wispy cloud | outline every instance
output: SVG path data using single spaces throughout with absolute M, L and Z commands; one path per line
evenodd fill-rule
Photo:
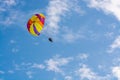
M 82 60 L 86 60 L 88 58 L 88 54 L 84 53 L 80 53 L 82 54 L 77 55 L 77 58 Z
M 63 69 L 62 71 L 62 67 L 66 65 L 70 62 L 72 58 L 68 57 L 69 58 L 60 58 L 59 56 L 55 56 L 55 57 L 50 59 L 46 61 L 47 66 L 47 70 L 50 71 L 52 71 L 64 74 Z
M 5 72 L 1 70 L 0 69 L 0 74 L 4 74 Z
M 15 73 L 21 71 L 25 73 L 28 77 L 28 78 L 32 78 L 35 76 L 33 75 L 39 72 L 39 70 L 48 71 L 50 72 L 51 71 L 55 73 L 59 73 L 59 76 L 63 77 L 66 80 L 79 80 L 77 79 L 83 80 L 87 79 L 88 80 L 111 80 L 115 77 L 114 76 L 117 78 L 120 78 L 119 74 L 120 72 L 120 67 L 118 66 L 111 67 L 107 68 L 103 66 L 105 65 L 98 65 L 100 70 L 106 70 L 105 74 L 106 73 L 107 74 L 101 75 L 100 76 L 99 72 L 95 72 L 94 70 L 97 70 L 88 66 L 90 65 L 84 64 L 84 62 L 80 61 L 78 63 L 76 56 L 68 57 L 62 57 L 58 55 L 54 56 L 53 57 L 43 61 L 44 63 L 45 64 L 35 63 L 24 63 L 24 62 L 19 65 L 14 66 L 18 69 L 8 71 L 11 73 L 13 73 L 14 70 Z M 81 54 L 80 57 L 81 59 L 85 59 L 89 56 L 88 55 L 84 53 L 85 54 Z M 36 70 L 37 68 L 37 72 Z M 108 71 L 109 69 L 109 73 Z M 56 77 L 55 75 L 54 77 Z
M 2 0 L 4 1 L 1 0 L 0 3 L 1 4 L 0 7 L 0 24 L 4 26 L 1 26 L 0 28 L 5 28 L 10 27 L 19 26 L 23 28 L 26 26 L 26 23 L 31 16 L 35 13 L 40 13 L 41 10 L 39 9 L 31 10 L 27 10 L 25 11 L 20 9 L 20 7 L 22 7 L 27 3 L 25 1 L 21 0 Z
M 11 39 L 10 42 L 11 44 L 15 44 L 17 42 L 15 40 Z
M 89 68 L 87 65 L 83 64 L 82 67 L 77 70 L 76 73 L 80 78 L 82 80 L 86 79 L 91 80 L 111 80 L 111 77 L 113 77 L 109 74 L 108 74 L 105 76 L 100 76 Z
M 96 74 L 95 73 L 90 70 L 92 69 L 90 69 L 85 65 L 83 65 L 77 72 L 76 70 L 77 75 L 79 75 L 82 80 L 86 78 L 86 79 L 91 80 L 97 79 L 95 78 Z
M 71 76 L 65 76 L 65 80 L 73 80 Z
M 33 68 L 44 69 L 45 69 L 45 66 L 42 64 L 38 64 L 34 63 L 31 67 Z
M 0 4 L 0 24 L 5 26 L 9 26 L 13 24 L 16 25 L 22 24 L 19 22 L 22 22 L 22 20 L 25 16 L 24 12 L 23 12 L 18 9 L 16 9 L 20 6 L 22 6 L 23 2 L 22 0 L 21 1 L 17 0 L 6 0 L 2 1 L 2 0 L 0 2 L 1 6 Z M 19 19 L 18 17 L 19 15 Z
M 6 26 L 4 28 L 6 28 L 10 26 L 12 27 L 14 27 L 10 25 L 20 26 L 21 27 L 20 25 L 25 26 L 25 22 L 27 21 L 27 17 L 30 15 L 25 16 L 26 13 L 23 12 L 18 10 L 11 9 L 10 12 L 9 10 L 7 14 L 9 14 L 5 16 L 3 12 L 2 15 L 0 17 L 1 17 L 0 20 L 0 24 Z M 19 15 L 19 19 L 18 17 Z M 4 27 L 0 27 L 2 28 Z M 14 15 L 13 16 L 13 14 L 14 14 Z M 23 19 L 24 18 L 26 19 Z
M 13 65 L 16 71 L 21 70 L 20 66 L 17 64 L 15 64 Z
M 46 19 L 47 26 L 45 30 L 46 31 L 48 35 L 54 35 L 58 34 L 61 30 L 62 26 L 64 26 L 64 24 L 61 25 L 61 24 L 64 20 L 65 18 L 71 16 L 68 14 L 72 14 L 72 12 L 75 12 L 79 14 L 80 15 L 85 13 L 82 9 L 79 4 L 79 1 L 77 0 L 70 0 L 72 1 L 66 0 L 52 0 L 48 3 L 50 4 L 48 5 L 46 13 L 47 13 L 46 17 L 47 21 Z M 73 35 L 68 35 L 66 33 L 66 37 L 67 36 L 70 38 L 71 37 L 72 39 Z
M 16 5 L 16 0 L 5 0 L 2 2 L 9 6 Z
M 106 32 L 105 35 L 106 38 L 111 39 L 114 37 L 114 32 Z
M 44 64 L 32 63 L 28 63 L 22 62 L 22 63 L 18 65 L 19 64 L 14 64 L 15 69 L 13 70 L 15 71 L 11 70 L 7 71 L 10 73 L 13 73 L 17 71 L 18 72 L 23 71 L 25 73 L 27 73 L 25 74 L 29 77 L 27 78 L 33 78 L 33 73 L 36 73 L 36 71 L 33 71 L 37 69 L 37 70 L 52 71 L 56 73 L 60 73 L 62 76 L 64 73 L 64 69 L 63 71 L 64 68 L 63 67 L 67 65 L 73 58 L 71 57 L 66 57 L 68 58 L 61 57 L 57 55 L 49 59 L 44 61 L 46 63 Z M 68 79 L 67 77 L 66 79 Z
M 26 74 L 28 77 L 29 78 L 31 79 L 33 76 L 32 77 L 33 72 L 31 71 L 27 71 Z
M 70 43 L 74 42 L 80 39 L 84 38 L 84 36 L 78 31 L 79 32 L 75 32 L 68 30 L 70 31 L 65 32 L 62 36 L 62 39 L 67 42 Z
M 11 10 L 8 16 L 5 17 L 4 15 L 4 18 L 1 18 L 0 23 L 4 25 L 8 26 L 15 23 L 16 22 L 15 19 L 16 21 L 18 17 L 17 17 L 16 13 L 12 10 Z M 14 14 L 14 15 L 13 16 L 13 14 Z M 7 23 L 7 24 L 6 25 L 6 23 Z
M 47 29 L 49 30 L 48 33 L 53 34 L 54 34 L 58 33 L 59 25 L 58 25 L 61 20 L 61 18 L 68 10 L 69 12 L 69 7 L 68 2 L 69 4 L 68 0 L 61 0 L 63 1 L 59 0 L 51 0 L 49 3 L 46 13 L 47 13 Z
M 120 57 L 118 56 L 117 58 L 116 56 L 114 60 L 113 58 L 113 64 L 116 65 L 120 65 Z
M 0 2 L 1 6 L 0 4 L 0 13 L 6 11 L 11 8 L 11 7 L 16 5 L 17 3 L 17 1 L 15 0 L 6 0 L 2 1 L 2 0 Z
M 15 53 L 16 53 L 20 50 L 16 48 L 12 48 L 12 52 Z
M 47 67 L 45 65 L 36 63 L 28 63 L 22 62 L 22 63 L 18 65 L 18 64 L 13 65 L 15 66 L 15 70 L 24 70 L 37 69 L 45 69 Z
M 13 74 L 15 72 L 12 70 L 8 70 L 8 73 Z
M 108 50 L 109 53 L 112 53 L 115 49 L 120 48 L 120 36 L 116 37 L 116 38 L 110 46 L 110 48 Z
M 106 14 L 111 14 L 115 16 L 119 21 L 120 19 L 120 14 L 119 16 L 120 12 L 120 6 L 119 8 L 120 5 L 119 0 L 84 0 L 88 2 L 88 6 L 92 8 L 96 8 L 96 9 L 104 11 Z
M 120 80 L 120 66 L 116 66 L 112 68 L 112 72 L 115 77 L 119 80 Z

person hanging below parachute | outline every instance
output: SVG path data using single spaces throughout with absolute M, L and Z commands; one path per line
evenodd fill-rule
M 36 14 L 31 17 L 28 21 L 27 24 L 27 28 L 30 34 L 32 34 L 34 36 L 39 36 L 41 31 L 43 30 L 45 22 L 45 17 L 41 12 L 40 14 Z M 53 42 L 52 38 L 49 37 L 48 40 L 51 42 Z
M 53 42 L 52 38 L 49 37 L 48 40 L 51 42 Z

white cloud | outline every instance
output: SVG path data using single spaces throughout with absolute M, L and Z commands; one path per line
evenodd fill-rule
M 105 69 L 105 65 L 103 65 L 99 64 L 98 67 L 99 69 L 104 70 Z
M 34 45 L 38 46 L 40 43 L 39 42 L 35 42 Z
M 12 70 L 8 70 L 8 73 L 13 74 L 15 72 Z
M 88 58 L 88 55 L 85 53 L 81 53 L 83 54 L 80 54 L 76 57 L 83 60 L 84 60 Z
M 64 40 L 70 43 L 75 41 L 83 37 L 78 33 L 69 33 L 71 32 L 64 34 L 63 37 Z
M 77 75 L 80 75 L 80 77 L 82 80 L 85 79 L 92 80 L 96 79 L 96 73 L 92 72 L 91 69 L 90 69 L 85 65 L 83 65 L 82 68 L 80 68 L 77 72 L 76 70 Z
M 113 67 L 112 70 L 113 75 L 117 78 L 119 79 L 117 80 L 120 80 L 120 66 L 115 66 L 117 67 Z
M 16 41 L 12 39 L 13 40 L 10 40 L 11 45 L 12 44 L 16 43 Z
M 1 18 L 0 18 L 0 24 L 4 25 L 6 27 L 10 26 L 10 25 L 17 25 L 18 27 L 19 25 L 24 25 L 25 22 L 25 20 L 27 21 L 27 19 L 23 19 L 24 18 L 26 17 L 27 18 L 28 17 L 28 15 L 27 16 L 25 15 L 26 14 L 18 10 L 14 10 L 14 9 L 8 10 L 8 11 L 6 11 L 8 15 L 7 16 L 4 16 L 4 13 L 2 13 L 2 15 L 0 15 Z M 19 15 L 19 18 L 18 18 Z M 14 15 L 13 14 L 14 14 Z M 23 19 L 23 20 L 22 19 Z M 7 23 L 7 24 L 6 24 Z M 13 27 L 13 26 L 12 27 Z
M 17 25 L 23 25 L 23 23 L 25 20 L 26 19 L 22 19 L 26 17 L 25 13 L 21 11 L 19 9 L 15 9 L 18 8 L 18 7 L 23 5 L 23 1 L 21 0 L 22 1 L 16 0 L 1 0 L 0 3 L 1 4 L 0 7 L 0 24 L 6 26 L 2 28 L 4 28 L 14 24 L 15 25 L 19 26 Z M 14 5 L 15 8 L 13 8 Z M 19 19 L 18 17 L 19 15 Z
M 12 52 L 15 53 L 16 53 L 20 50 L 17 48 L 12 48 Z
M 81 7 L 76 5 L 74 8 L 74 11 L 78 13 L 80 15 L 84 15 L 85 13 L 85 11 L 81 9 Z
M 42 64 L 34 63 L 29 62 L 27 63 L 23 62 L 20 64 L 14 64 L 15 70 L 19 71 L 18 70 L 20 71 L 23 70 L 27 71 L 25 70 L 33 70 L 37 69 L 37 70 L 41 69 L 42 70 L 46 68 L 46 66 Z M 9 70 L 9 72 L 15 71 L 13 70 Z
M 114 32 L 106 32 L 105 35 L 106 38 L 112 39 L 114 34 Z
M 115 49 L 120 48 L 120 36 L 118 36 L 110 46 L 110 49 L 107 51 L 110 53 L 112 53 Z
M 22 62 L 21 65 L 22 66 L 31 66 L 33 64 L 29 62 L 29 63 Z
M 70 5 L 71 12 L 75 12 L 79 15 L 78 16 L 80 15 L 81 16 L 85 14 L 86 12 L 85 13 L 84 8 L 83 10 L 81 4 L 84 4 L 79 0 L 71 0 L 69 5 Z M 73 5 L 73 3 L 74 3 L 74 4 Z
M 80 39 L 85 38 L 85 36 L 83 36 L 81 31 L 80 30 L 76 31 L 73 31 L 72 29 L 65 27 L 64 27 L 62 31 L 63 31 L 61 35 L 61 37 L 63 40 L 64 41 L 70 43 L 72 43 Z M 60 38 L 60 40 L 61 40 L 61 39 Z
M 0 3 L 1 4 L 0 7 L 0 13 L 8 10 L 13 6 L 14 6 L 18 3 L 17 2 L 16 0 L 1 0 Z
M 33 78 L 34 76 L 32 75 L 37 73 L 37 71 L 33 72 L 33 70 L 37 69 L 41 69 L 45 71 L 47 70 L 48 71 L 52 71 L 56 73 L 60 73 L 61 74 L 57 74 L 53 77 L 56 77 L 53 79 L 57 80 L 57 77 L 60 76 L 63 78 L 65 79 L 63 80 L 112 80 L 113 77 L 113 74 L 111 76 L 111 73 L 107 72 L 104 72 L 107 74 L 100 75 L 102 74 L 94 71 L 93 70 L 93 69 L 96 70 L 96 69 L 92 68 L 92 69 L 89 67 L 85 64 L 84 64 L 79 61 L 80 62 L 76 62 L 76 58 L 77 60 L 76 56 L 70 57 L 61 57 L 57 55 L 49 59 L 45 60 L 45 65 L 36 63 L 30 63 L 32 62 L 26 63 L 24 63 L 24 62 L 19 65 L 15 65 L 15 67 L 16 67 L 14 71 L 17 70 L 16 73 L 19 69 L 19 71 L 24 71 L 28 77 L 29 78 Z M 107 69 L 106 71 L 109 69 L 107 68 L 106 67 L 102 65 L 98 65 L 100 70 L 104 70 Z M 112 74 L 114 71 L 114 73 L 117 73 L 114 76 L 116 77 L 119 75 L 117 75 L 118 73 L 116 72 L 120 69 L 118 68 L 119 69 L 115 69 L 115 66 L 112 70 Z M 85 59 L 87 58 L 87 54 L 84 53 L 80 55 L 81 59 Z M 82 64 L 79 66 L 77 65 Z M 12 72 L 12 70 L 9 71 Z
M 51 0 L 49 3 L 46 13 L 47 13 L 47 28 L 49 31 L 47 32 L 54 33 L 52 34 L 58 33 L 59 25 L 58 25 L 61 20 L 61 16 L 63 16 L 69 9 L 69 7 L 68 2 L 69 4 L 68 0 L 61 0 L 63 1 L 59 0 Z
M 42 64 L 38 64 L 34 63 L 32 66 L 32 68 L 44 69 L 46 67 Z
M 65 76 L 65 80 L 73 80 L 72 77 L 73 76 Z
M 46 31 L 48 35 L 55 35 L 59 33 L 61 28 L 61 26 L 65 25 L 63 24 L 64 25 L 60 25 L 61 22 L 65 20 L 64 19 L 67 15 L 67 17 L 71 15 L 68 14 L 71 14 L 73 12 L 79 13 L 81 15 L 82 14 L 83 15 L 85 13 L 81 8 L 79 4 L 79 1 L 77 0 L 70 0 L 72 1 L 66 0 L 52 0 L 48 3 L 50 4 L 48 5 L 46 13 L 47 13 L 46 18 L 47 16 L 46 24 L 47 22 L 47 27 L 45 28 L 45 32 Z M 71 37 L 72 36 L 73 38 L 73 35 L 65 35 Z
M 26 74 L 28 77 L 29 78 L 31 79 L 33 76 L 32 77 L 33 72 L 29 71 L 27 71 Z
M 119 21 L 120 19 L 120 14 L 119 16 L 120 12 L 120 4 L 119 0 L 86 0 L 88 3 L 89 7 L 90 7 L 102 10 L 106 13 L 109 14 L 113 14 Z
M 10 16 L 6 18 L 5 21 L 0 21 L 0 23 L 7 26 L 13 24 L 14 24 L 14 19 L 16 19 L 12 17 L 14 16 Z M 9 24 L 6 24 L 7 23 Z
M 86 80 L 84 79 L 91 80 L 111 80 L 111 77 L 113 77 L 109 74 L 108 74 L 105 76 L 100 76 L 96 73 L 91 70 L 88 66 L 83 64 L 82 67 L 77 70 L 76 73 L 80 78 L 82 80 Z
M 116 65 L 120 65 L 120 57 L 115 57 L 115 59 L 113 59 L 113 64 Z
M 5 72 L 0 70 L 0 74 L 4 74 Z
M 16 5 L 16 1 L 14 0 L 4 0 L 4 3 L 9 6 L 14 5 Z
M 61 67 L 66 65 L 70 62 L 72 58 L 68 57 L 69 58 L 60 58 L 59 56 L 55 56 L 55 57 L 50 59 L 46 61 L 47 66 L 47 70 L 50 71 L 58 72 L 59 73 L 64 73 Z
M 17 64 L 14 64 L 15 70 L 21 70 L 20 66 L 21 68 L 21 66 Z

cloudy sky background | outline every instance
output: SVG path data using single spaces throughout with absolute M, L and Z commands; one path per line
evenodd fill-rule
M 0 80 L 49 80 L 106 80 L 120 80 L 120 27 L 120 0 L 0 0 Z M 36 13 L 42 13 L 46 16 L 46 20 L 45 24 L 44 29 L 39 37 L 34 37 L 27 31 L 26 24 L 29 18 Z M 50 43 L 47 38 L 52 37 L 54 42 Z

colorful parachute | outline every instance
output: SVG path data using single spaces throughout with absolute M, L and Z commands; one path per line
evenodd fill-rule
M 28 31 L 33 35 L 36 36 L 40 35 L 41 30 L 43 29 L 45 20 L 45 16 L 42 14 L 37 14 L 33 15 L 28 21 L 27 26 Z

